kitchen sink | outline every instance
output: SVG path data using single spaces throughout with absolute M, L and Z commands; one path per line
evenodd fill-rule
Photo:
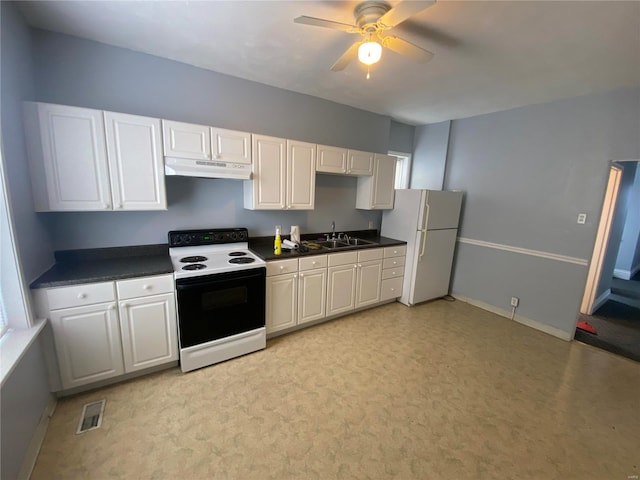
M 332 249 L 337 248 L 342 248 L 350 246 L 350 245 L 346 243 L 342 240 L 336 240 L 330 239 L 332 240 L 326 240 L 314 242 L 326 248 Z
M 342 241 L 346 243 L 350 246 L 375 245 L 377 245 L 377 243 L 372 241 L 366 240 L 359 238 L 349 238 L 348 240 L 344 240 Z

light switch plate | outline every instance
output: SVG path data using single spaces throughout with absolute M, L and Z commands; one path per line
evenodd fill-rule
M 586 222 L 586 213 L 580 213 L 579 215 L 578 213 L 577 223 L 580 224 L 585 224 Z

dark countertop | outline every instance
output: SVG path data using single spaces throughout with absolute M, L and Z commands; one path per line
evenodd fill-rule
M 31 283 L 30 288 L 46 288 L 125 279 L 139 277 L 173 273 L 173 267 L 168 252 L 168 245 L 154 245 L 61 251 L 55 252 L 56 263 L 52 267 Z
M 377 243 L 373 245 L 364 245 L 345 247 L 333 249 L 310 250 L 307 252 L 300 252 L 297 250 L 286 251 L 283 247 L 281 255 L 274 255 L 273 248 L 274 237 L 257 237 L 249 240 L 249 248 L 257 255 L 265 261 L 298 258 L 303 256 L 316 255 L 374 248 L 380 248 L 398 245 L 406 245 L 405 241 L 379 236 L 378 230 L 364 230 L 360 231 L 349 231 L 345 232 L 351 237 L 360 238 Z M 300 240 L 305 241 L 324 240 L 322 234 L 302 234 Z M 281 235 L 282 240 L 291 238 L 287 235 Z

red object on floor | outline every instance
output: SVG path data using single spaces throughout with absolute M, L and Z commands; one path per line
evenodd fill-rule
M 597 335 L 595 328 L 586 321 L 581 321 L 577 323 L 577 328 L 593 334 Z

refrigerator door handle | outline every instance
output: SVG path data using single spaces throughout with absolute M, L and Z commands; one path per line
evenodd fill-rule
M 422 242 L 421 249 L 419 257 L 419 262 L 421 260 L 425 253 L 426 243 L 427 229 L 426 228 L 428 224 L 429 216 L 429 208 L 430 208 L 428 203 L 426 203 L 425 206 L 425 214 L 423 227 L 421 230 L 422 238 Z

